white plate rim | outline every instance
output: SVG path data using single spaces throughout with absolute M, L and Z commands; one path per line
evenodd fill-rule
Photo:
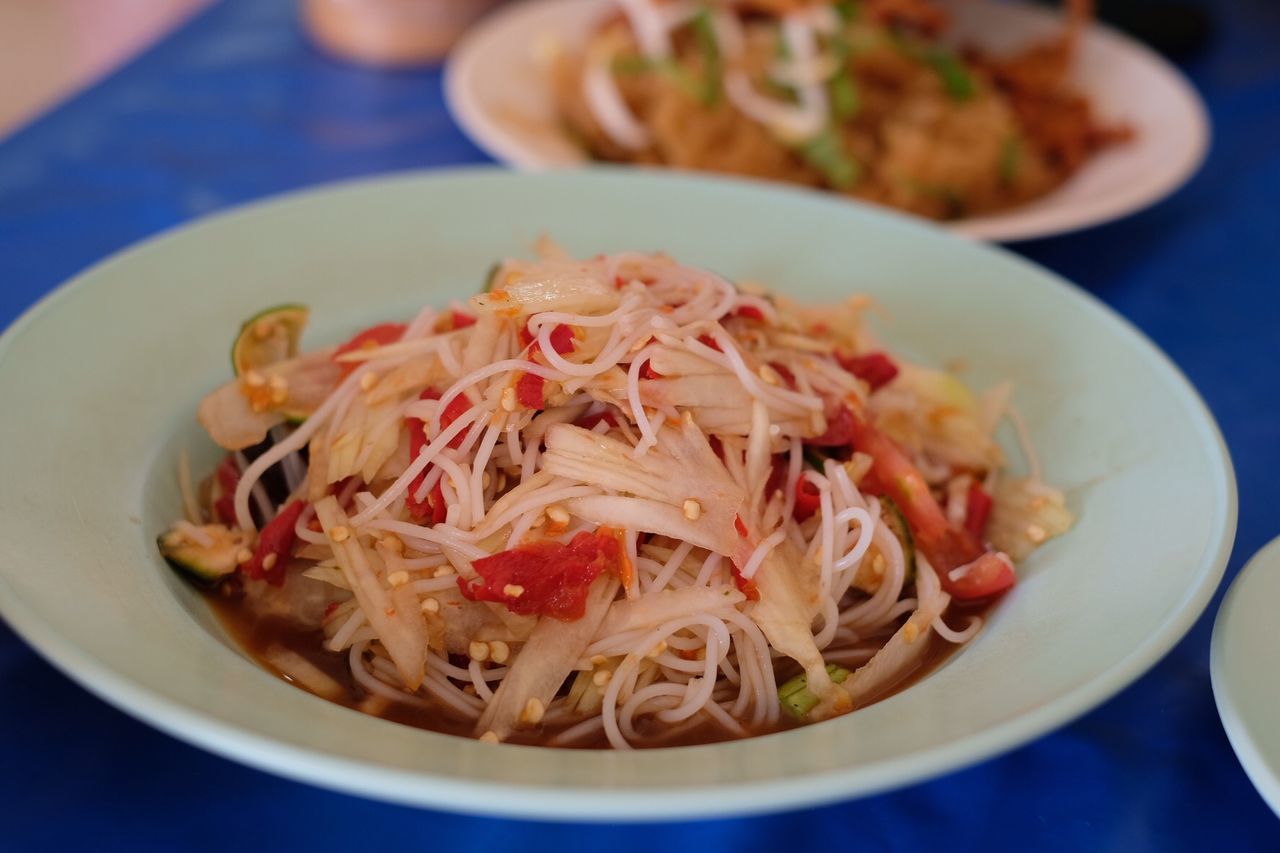
M 733 785 L 697 786 L 642 793 L 586 787 L 556 787 L 462 780 L 421 769 L 410 772 L 295 747 L 220 720 L 122 676 L 90 652 L 63 639 L 53 626 L 16 605 L 20 600 L 0 572 L 0 618 L 56 668 L 102 700 L 172 736 L 257 769 L 331 790 L 400 804 L 488 816 L 584 822 L 644 822 L 752 815 L 818 806 L 877 793 L 939 776 L 1002 754 L 1070 723 L 1123 690 L 1163 658 L 1196 622 L 1219 585 L 1234 544 L 1238 510 L 1237 480 L 1228 448 L 1214 417 L 1198 392 L 1173 361 L 1140 330 L 1088 291 L 1009 251 L 994 245 L 986 248 L 1045 279 L 1045 285 L 1067 290 L 1101 321 L 1138 344 L 1139 354 L 1179 389 L 1207 449 L 1215 450 L 1221 478 L 1208 548 L 1199 558 L 1195 583 L 1187 588 L 1171 618 L 1107 670 L 1014 720 L 942 746 L 803 778 L 783 778 Z M 92 283 L 97 274 L 170 237 L 265 208 L 289 205 L 324 195 L 417 179 L 495 175 L 506 171 L 488 166 L 403 171 L 331 182 L 280 193 L 170 227 L 114 253 L 53 289 L 19 316 L 0 335 L 0 362 L 12 341 L 51 310 Z M 650 172 L 652 178 L 724 185 L 751 184 L 774 193 L 807 195 L 815 203 L 839 205 L 845 202 L 772 183 L 631 167 L 593 167 L 593 172 Z M 917 218 L 875 207 L 876 215 L 906 220 L 922 228 Z
M 1156 176 L 1129 191 L 1094 199 L 1063 209 L 1051 207 L 1025 211 L 1021 207 L 942 224 L 946 229 L 973 239 L 1002 243 L 1010 243 L 1068 234 L 1114 222 L 1140 212 L 1172 195 L 1196 174 L 1210 150 L 1212 131 L 1208 112 L 1196 88 L 1172 63 L 1144 44 L 1114 28 L 1095 20 L 1090 25 L 1085 38 L 1106 40 L 1120 46 L 1137 60 L 1155 68 L 1190 117 L 1184 130 L 1189 140 L 1181 158 Z M 451 51 L 445 64 L 443 87 L 446 105 L 456 124 L 473 143 L 496 161 L 522 170 L 539 171 L 572 168 L 579 164 L 549 163 L 520 142 L 519 135 L 506 132 L 474 94 L 469 81 L 487 59 L 482 45 L 497 28 L 545 15 L 554 16 L 575 5 L 599 4 L 603 0 L 527 0 L 497 9 L 466 33 Z M 1015 1 L 1008 4 L 1048 16 L 1053 13 Z M 833 196 L 848 204 L 869 204 L 861 200 Z M 826 195 L 825 190 L 805 190 Z
M 1255 573 L 1280 570 L 1280 536 L 1261 548 L 1247 563 L 1232 583 L 1218 611 L 1212 633 L 1210 655 L 1210 676 L 1217 710 L 1228 739 L 1239 761 L 1256 790 L 1276 815 L 1280 817 L 1280 778 L 1273 764 L 1280 766 L 1280 755 L 1267 762 L 1249 726 L 1245 724 L 1236 693 L 1225 672 L 1225 637 L 1233 621 L 1249 578 Z

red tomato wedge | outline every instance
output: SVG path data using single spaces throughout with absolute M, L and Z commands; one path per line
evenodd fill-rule
M 255 579 L 262 579 L 275 586 L 283 585 L 285 578 L 285 569 L 296 539 L 295 528 L 299 518 L 306 506 L 305 501 L 297 500 L 280 510 L 277 514 L 261 531 L 257 547 L 251 559 L 242 566 L 245 576 Z
M 441 433 L 451 425 L 463 414 L 472 408 L 472 404 L 465 394 L 460 393 L 454 397 L 439 415 L 439 428 Z M 434 389 L 428 388 L 422 392 L 419 399 L 426 400 L 439 400 L 442 394 Z M 448 446 L 455 449 L 459 449 L 466 435 L 466 431 L 462 431 L 449 441 Z M 421 425 L 422 421 L 418 419 L 407 419 Z M 416 453 L 411 453 L 411 459 L 416 457 Z M 421 428 L 417 432 L 422 433 Z
M 399 341 L 408 327 L 404 324 L 394 323 L 382 323 L 364 330 L 339 347 L 334 354 L 335 359 L 344 354 L 364 349 L 373 349 L 380 346 L 385 346 Z M 354 370 L 357 365 L 348 363 L 343 365 L 344 375 Z
M 522 373 L 516 385 L 515 392 L 517 402 L 525 408 L 535 410 L 543 409 L 545 405 L 545 380 L 540 376 L 530 373 Z
M 884 353 L 879 351 L 857 356 L 847 356 L 837 353 L 835 357 L 843 368 L 857 377 L 867 382 L 873 392 L 889 382 L 897 376 L 900 368 Z
M 906 518 L 917 546 L 937 572 L 944 590 L 957 599 L 973 599 L 990 597 L 1011 588 L 1016 580 L 1011 566 L 1002 558 L 987 552 L 978 538 L 965 529 L 952 527 L 941 507 L 932 495 L 922 475 L 893 441 L 858 417 L 851 415 L 850 422 L 854 448 L 872 457 L 871 473 L 884 492 L 896 502 Z M 952 579 L 951 571 L 973 563 L 961 578 Z
M 582 530 L 567 544 L 554 541 L 543 541 L 527 544 L 474 561 L 473 566 L 480 577 L 470 580 L 458 578 L 459 591 L 469 600 L 501 603 L 514 613 L 522 615 L 544 615 L 564 621 L 573 621 L 584 616 L 587 593 L 592 583 L 605 571 L 622 577 L 624 560 L 618 540 L 612 531 L 603 528 L 593 533 Z
M 967 495 L 966 514 L 964 526 L 969 533 L 976 538 L 981 539 L 987 525 L 993 505 L 993 501 L 991 497 L 975 479 L 970 485 Z

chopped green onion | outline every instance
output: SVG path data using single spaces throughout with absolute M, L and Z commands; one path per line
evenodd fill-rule
M 684 66 L 672 59 L 650 59 L 643 56 L 634 55 L 614 58 L 611 68 L 615 74 L 630 76 L 648 73 L 653 73 L 665 76 L 691 97 L 705 101 L 707 97 L 706 89 L 695 79 Z
M 823 174 L 827 181 L 836 189 L 846 189 L 854 185 L 860 177 L 861 167 L 846 150 L 844 143 L 836 129 L 829 126 L 819 134 L 803 143 L 797 150 L 806 163 Z
M 502 266 L 502 262 L 496 262 L 491 265 L 485 277 L 485 284 L 483 292 L 492 292 L 496 281 L 496 278 Z
M 833 117 L 838 121 L 850 119 L 856 116 L 860 109 L 861 104 L 858 90 L 854 79 L 848 72 L 843 70 L 830 80 L 829 89 Z
M 802 673 L 786 682 L 778 688 L 778 696 L 783 708 L 797 719 L 804 719 L 819 703 L 818 696 L 808 689 L 807 675 Z M 826 669 L 833 682 L 839 684 L 844 682 L 850 675 L 850 671 L 835 664 L 827 664 Z
M 808 463 L 814 470 L 820 473 L 824 472 L 825 461 L 830 458 L 819 449 L 811 446 L 805 445 L 802 452 L 804 461 Z
M 705 68 L 705 77 L 703 83 L 702 101 L 709 106 L 714 105 L 719 99 L 723 72 L 721 56 L 713 22 L 711 9 L 708 4 L 703 4 L 691 22 L 696 43 L 701 54 Z
M 857 19 L 862 15 L 862 5 L 860 0 L 839 0 L 834 4 L 834 8 L 840 20 L 847 23 Z
M 1012 184 L 1016 178 L 1021 164 L 1021 140 L 1016 136 L 1010 136 L 1003 141 L 999 157 L 998 170 L 1000 181 L 1006 185 Z
M 951 52 L 937 48 L 924 51 L 922 58 L 935 72 L 940 78 L 948 94 L 953 100 L 962 101 L 968 100 L 976 94 L 977 88 L 974 80 L 959 58 Z

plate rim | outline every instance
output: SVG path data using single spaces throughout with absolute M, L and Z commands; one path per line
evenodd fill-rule
M 1230 453 L 1212 412 L 1178 366 L 1136 326 L 1087 290 L 999 245 L 982 246 L 909 215 L 863 204 L 865 215 L 889 218 L 939 239 L 994 253 L 1080 300 L 1085 309 L 1136 345 L 1138 355 L 1164 374 L 1195 424 L 1207 456 L 1215 463 L 1215 488 L 1222 490 L 1192 585 L 1187 588 L 1168 620 L 1110 667 L 1031 712 L 950 743 L 855 766 L 801 776 L 733 784 L 696 784 L 663 790 L 624 788 L 558 787 L 461 779 L 428 769 L 403 770 L 290 745 L 231 722 L 225 722 L 123 676 L 91 652 L 62 639 L 54 627 L 17 605 L 21 600 L 0 572 L 0 615 L 20 637 L 60 671 L 104 701 L 170 735 L 252 767 L 323 788 L 413 806 L 448 809 L 454 812 L 542 820 L 646 822 L 759 814 L 832 803 L 924 781 L 1004 753 L 1067 724 L 1118 693 L 1160 661 L 1198 620 L 1221 582 L 1234 542 L 1238 511 L 1237 483 Z M 265 197 L 175 225 L 118 250 L 57 286 L 16 318 L 0 335 L 0 365 L 17 337 L 104 271 L 171 237 L 264 208 L 292 205 L 312 198 L 410 181 L 483 179 L 553 181 L 562 176 L 602 174 L 628 180 L 652 180 L 727 188 L 746 187 L 761 193 L 803 197 L 806 204 L 843 206 L 843 200 L 773 183 L 656 168 L 600 167 L 537 174 L 512 172 L 492 165 L 457 168 L 415 169 L 312 185 Z
M 1252 730 L 1245 723 L 1225 672 L 1225 636 L 1230 629 L 1229 625 L 1248 580 L 1253 574 L 1268 570 L 1280 571 L 1280 535 L 1266 544 L 1251 557 L 1232 582 L 1216 615 L 1210 643 L 1210 678 L 1216 707 L 1225 732 L 1235 754 L 1250 781 L 1264 801 L 1276 815 L 1280 817 L 1280 773 L 1267 762 L 1253 737 Z
M 1156 69 L 1189 109 L 1192 119 L 1185 129 L 1192 141 L 1182 160 L 1134 195 L 1104 198 L 1067 209 L 1068 216 L 1051 217 L 1047 225 L 1040 216 L 1023 217 L 1017 212 L 1027 205 L 951 222 L 934 222 L 949 231 L 977 240 L 1001 243 L 1014 243 L 1071 234 L 1126 219 L 1156 205 L 1176 193 L 1197 174 L 1207 158 L 1213 138 L 1211 117 L 1197 88 L 1182 71 L 1162 55 L 1126 33 L 1096 19 L 1090 22 L 1086 35 L 1111 40 Z M 443 78 L 444 101 L 453 121 L 472 144 L 499 163 L 523 171 L 548 171 L 598 165 L 589 159 L 581 164 L 548 163 L 532 154 L 511 135 L 503 132 L 467 88 L 467 79 L 482 57 L 475 46 L 494 30 L 516 16 L 535 17 L 539 11 L 556 6 L 598 4 L 604 0 L 526 0 L 522 3 L 500 7 L 464 34 L 447 56 Z M 740 179 L 795 187 L 812 194 L 834 197 L 844 203 L 894 210 L 819 189 L 744 177 Z M 1002 4 L 1040 15 L 1053 15 L 1050 11 L 1020 0 Z M 921 221 L 933 222 L 917 216 L 905 214 Z

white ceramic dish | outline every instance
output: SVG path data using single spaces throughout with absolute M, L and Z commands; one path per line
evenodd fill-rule
M 1132 327 L 1087 295 L 1023 260 L 907 219 L 812 193 L 659 171 L 623 169 L 540 175 L 484 170 L 392 177 L 301 193 L 215 217 L 142 244 L 100 264 L 38 304 L 0 338 L 0 610 L 17 631 L 64 671 L 108 700 L 177 736 L 263 769 L 337 789 L 403 802 L 485 813 L 583 820 L 655 819 L 775 810 L 845 798 L 912 782 L 997 754 L 1063 724 L 1120 690 L 1159 659 L 1191 625 L 1218 584 L 1235 528 L 1235 485 L 1228 456 L 1209 413 L 1176 368 Z M 340 340 L 359 328 L 474 292 L 493 258 L 524 253 L 546 231 L 577 253 L 659 247 L 690 263 L 771 284 L 800 299 L 838 299 L 857 289 L 877 297 L 894 321 L 879 330 L 889 343 L 936 364 L 961 356 L 978 387 L 1007 378 L 1041 453 L 1046 479 L 1066 489 L 1079 524 L 1023 562 L 1020 583 L 969 647 L 910 689 L 853 715 L 784 733 L 723 744 L 621 753 L 491 745 L 401 726 L 325 702 L 270 676 L 235 647 L 195 592 L 160 561 L 152 539 L 179 510 L 174 459 L 184 445 L 201 471 L 216 465 L 217 453 L 193 421 L 199 397 L 228 376 L 228 345 L 241 320 L 266 305 L 298 300 L 312 305 L 311 344 Z
M 1201 100 L 1185 78 L 1172 66 L 1143 45 L 1105 26 L 1093 25 L 1085 34 L 1075 66 L 1076 81 L 1105 119 L 1125 122 L 1137 132 L 1133 141 L 1101 153 L 1060 189 L 1031 203 L 1004 212 L 950 222 L 950 229 L 974 238 L 1003 242 L 1055 235 L 1110 221 L 1146 208 L 1173 192 L 1194 174 L 1208 149 L 1209 123 Z M 566 46 L 582 42 L 603 9 L 613 6 L 614 0 L 529 0 L 509 6 L 481 22 L 452 52 L 447 69 L 446 94 L 452 115 L 472 140 L 497 160 L 522 169 L 539 170 L 582 165 L 586 155 L 562 132 L 550 94 L 544 62 L 552 40 Z M 1051 35 L 1061 27 L 1060 14 L 1015 3 L 973 0 L 953 4 L 954 35 L 960 42 L 979 44 L 994 51 L 1009 50 Z
M 1229 739 L 1240 761 L 1257 790 L 1276 813 L 1280 815 L 1280 682 L 1276 675 L 1280 668 L 1280 634 L 1277 630 L 1276 608 L 1280 603 L 1280 541 L 1280 537 L 1267 545 L 1251 559 L 1232 584 L 1215 621 L 1211 652 L 1211 676 L 1217 707 Z

